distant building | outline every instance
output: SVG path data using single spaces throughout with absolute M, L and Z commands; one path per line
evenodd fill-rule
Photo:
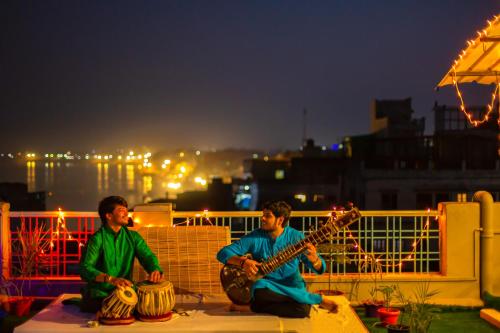
M 27 184 L 21 183 L 0 183 L 0 201 L 6 202 L 10 203 L 10 211 L 46 211 L 46 196 L 45 192 L 28 192 Z
M 383 126 L 379 123 L 372 124 L 372 134 L 345 138 L 344 142 L 352 170 L 357 170 L 352 176 L 357 179 L 355 187 L 350 189 L 347 194 L 355 202 L 366 209 L 413 209 L 436 208 L 439 201 L 468 201 L 475 191 L 482 189 L 490 191 L 496 198 L 500 200 L 499 128 L 495 117 L 491 117 L 488 122 L 478 127 L 471 126 L 459 108 L 435 104 L 433 109 L 435 117 L 435 133 L 431 136 L 423 136 L 423 121 L 408 118 L 411 109 L 407 99 L 399 102 L 407 107 L 401 109 L 405 116 L 395 117 L 397 101 L 376 101 L 376 107 L 371 114 L 386 115 L 388 119 Z M 485 112 L 485 108 L 473 107 L 470 112 L 480 119 Z
M 213 211 L 231 211 L 236 209 L 233 195 L 232 184 L 223 183 L 222 178 L 214 178 L 208 185 L 206 191 L 188 191 L 178 194 L 176 199 L 172 200 L 168 199 L 157 199 L 150 202 L 152 203 L 169 202 L 174 204 L 175 210 L 182 211 L 202 211 L 206 209 Z
M 290 203 L 295 210 L 316 210 L 331 209 L 332 205 L 341 198 L 343 180 L 342 177 L 345 172 L 345 161 L 341 159 L 341 153 L 315 145 L 313 140 L 309 139 L 299 154 L 291 154 L 287 157 L 244 160 L 244 172 L 249 176 L 248 180 L 249 194 L 251 198 L 250 210 L 258 209 L 268 200 L 284 200 Z
M 342 205 L 351 201 L 360 208 L 371 210 L 417 209 L 436 208 L 439 201 L 468 201 L 476 190 L 488 190 L 500 201 L 499 129 L 496 117 L 490 117 L 489 121 L 477 127 L 471 126 L 458 108 L 435 104 L 434 109 L 436 127 L 434 135 L 424 135 L 425 119 L 414 119 L 411 98 L 400 100 L 375 100 L 370 110 L 371 133 L 365 135 L 346 137 L 341 144 L 326 148 L 315 145 L 310 139 L 299 153 L 277 158 L 253 159 L 244 161 L 244 170 L 247 177 L 246 192 L 239 186 L 239 194 L 251 199 L 250 209 L 257 209 L 264 201 L 280 199 L 290 201 L 295 210 L 329 209 L 334 205 Z M 469 110 L 480 119 L 485 113 L 485 108 L 474 107 Z
M 409 137 L 422 136 L 425 129 L 425 118 L 413 119 L 412 117 L 413 111 L 411 103 L 411 98 L 407 98 L 402 100 L 373 100 L 370 112 L 371 128 L 371 132 L 379 137 Z

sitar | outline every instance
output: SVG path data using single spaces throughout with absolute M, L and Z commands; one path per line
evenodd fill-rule
M 249 304 L 251 299 L 251 290 L 254 283 L 268 274 L 274 271 L 281 266 L 297 257 L 305 251 L 307 243 L 311 243 L 315 246 L 328 240 L 342 229 L 358 220 L 362 216 L 357 208 L 353 208 L 338 217 L 334 211 L 330 216 L 327 222 L 317 230 L 298 242 L 283 249 L 273 256 L 262 262 L 256 275 L 249 277 L 242 267 L 237 265 L 227 264 L 221 269 L 220 276 L 222 287 L 229 298 L 234 304 L 243 305 Z

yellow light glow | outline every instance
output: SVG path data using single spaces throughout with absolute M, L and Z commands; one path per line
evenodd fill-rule
M 308 197 L 304 194 L 295 194 L 294 197 L 296 199 L 302 202 L 302 203 L 306 202 L 307 198 Z
M 198 150 L 196 152 L 197 157 L 198 156 L 202 153 Z
M 180 152 L 179 155 L 180 157 L 184 157 L 185 155 L 185 153 L 184 152 Z
M 118 157 L 118 160 L 122 160 L 122 156 L 120 154 Z
M 181 185 L 180 183 L 168 183 L 167 186 L 169 188 L 174 189 L 178 189 L 182 186 Z
M 181 173 L 185 173 L 186 171 L 186 167 L 185 166 L 181 166 L 180 169 Z
M 164 164 L 166 164 L 167 165 L 171 163 L 171 160 L 167 159 L 165 161 L 164 159 Z
M 195 177 L 194 181 L 196 182 L 194 183 L 197 183 L 203 186 L 205 186 L 207 183 L 207 181 L 201 177 Z
M 134 152 L 133 151 L 129 151 L 129 155 L 132 156 L 134 155 Z

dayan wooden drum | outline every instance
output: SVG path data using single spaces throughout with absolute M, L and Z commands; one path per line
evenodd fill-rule
M 137 285 L 138 302 L 137 306 L 138 318 L 143 321 L 165 321 L 171 319 L 172 315 L 172 310 L 175 304 L 175 299 L 174 288 L 171 282 L 167 281 L 162 281 L 162 282 L 155 284 L 148 282 L 142 282 Z
M 103 300 L 102 307 L 98 315 L 100 323 L 108 325 L 116 325 L 129 324 L 135 321 L 133 314 L 134 309 L 138 301 L 138 297 L 135 291 L 130 287 L 125 287 L 123 288 L 116 288 L 108 297 Z

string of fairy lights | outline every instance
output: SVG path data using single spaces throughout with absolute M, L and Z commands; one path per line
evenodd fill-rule
M 347 225 L 343 233 L 347 235 L 347 240 L 353 243 L 344 245 L 351 245 L 355 252 L 348 252 L 348 248 L 343 248 L 343 255 L 352 254 L 361 257 L 359 264 L 360 269 L 365 266 L 364 264 L 369 263 L 381 268 L 402 268 L 404 263 L 409 262 L 414 262 L 417 258 L 417 250 L 422 241 L 429 238 L 429 234 L 431 213 L 430 209 L 427 209 L 427 214 L 425 223 L 421 231 L 419 229 L 419 236 L 413 239 L 411 251 L 407 252 L 407 251 L 398 252 L 402 254 L 405 253 L 397 262 L 388 255 L 381 254 L 378 256 L 375 255 L 376 253 L 372 251 L 366 251 L 361 245 L 359 240 L 354 237 L 353 232 Z M 439 216 L 435 216 L 434 220 L 438 222 Z M 343 215 L 343 210 L 339 212 Z M 338 240 L 343 238 L 334 238 Z M 331 212 L 329 216 L 333 216 Z M 403 244 L 399 245 L 403 247 Z M 393 263 L 386 263 L 391 262 Z
M 494 90 L 491 96 L 491 102 L 487 106 L 486 112 L 480 120 L 474 118 L 474 116 L 470 110 L 468 110 L 464 101 L 463 94 L 460 90 L 457 78 L 457 72 L 456 74 L 457 67 L 467 53 L 468 53 L 466 48 L 460 52 L 458 59 L 454 60 L 452 67 L 452 78 L 453 84 L 455 88 L 457 96 L 460 102 L 460 109 L 463 113 L 469 122 L 472 126 L 477 127 L 482 124 L 486 122 L 490 119 L 490 115 L 493 111 L 495 102 L 499 93 L 500 84 L 498 81 L 498 77 L 496 78 L 496 82 Z M 467 43 L 469 47 L 479 47 L 481 38 L 488 36 L 488 31 L 490 27 L 500 19 L 500 16 L 494 16 L 493 21 L 487 20 L 488 26 L 487 28 L 477 32 L 478 36 L 476 39 L 468 40 Z M 498 110 L 499 115 L 497 121 L 500 126 L 500 110 Z
M 57 217 L 56 228 L 51 232 L 50 243 L 50 248 L 55 248 L 55 243 L 63 237 L 63 239 L 78 241 L 78 245 L 82 248 L 85 244 L 78 240 L 78 238 L 73 236 L 70 230 L 67 229 L 64 212 L 59 208 Z M 173 225 L 173 227 L 185 225 L 187 226 L 196 224 L 196 219 L 200 219 L 208 224 L 213 226 L 212 222 L 208 216 L 208 210 L 204 210 L 203 213 L 196 214 L 192 217 L 188 217 L 182 222 Z M 162 226 L 166 225 L 157 225 L 149 224 L 144 227 Z M 134 223 L 141 224 L 137 219 Z
M 382 255 L 377 257 L 371 252 L 364 249 L 357 238 L 353 236 L 353 231 L 348 227 L 345 228 L 345 233 L 347 233 L 347 239 L 353 242 L 353 247 L 356 251 L 356 255 L 363 257 L 366 260 L 374 260 L 377 265 L 381 267 L 388 267 L 393 268 L 402 267 L 405 262 L 413 262 L 416 258 L 417 250 L 418 246 L 423 240 L 428 238 L 430 223 L 430 209 L 428 209 L 425 224 L 418 237 L 413 240 L 411 251 L 402 258 L 396 263 L 385 263 L 382 262 L 392 261 L 390 258 L 382 258 Z M 73 236 L 71 232 L 66 225 L 65 216 L 63 211 L 59 209 L 57 218 L 56 229 L 51 232 L 50 243 L 50 248 L 52 251 L 55 247 L 55 242 L 59 241 L 61 238 L 73 241 L 77 241 L 79 246 L 83 248 L 84 244 L 78 238 Z M 195 225 L 197 219 L 212 226 L 214 225 L 208 216 L 208 210 L 204 210 L 202 213 L 198 213 L 191 217 L 187 217 L 184 221 L 173 225 L 173 227 L 180 226 L 186 226 Z M 162 225 L 147 224 L 143 227 L 157 227 Z M 438 221 L 438 216 L 435 216 L 435 220 Z M 134 223 L 140 224 L 139 220 Z
M 51 232 L 50 245 L 51 250 L 55 248 L 55 243 L 53 242 L 58 242 L 61 238 L 69 240 L 73 240 L 78 242 L 79 247 L 83 247 L 84 245 L 83 243 L 73 236 L 71 232 L 67 229 L 66 224 L 64 213 L 60 207 L 58 210 L 57 222 L 56 223 L 56 229 Z
M 416 259 L 417 250 L 418 246 L 424 239 L 428 239 L 429 234 L 430 222 L 430 209 L 427 210 L 427 215 L 425 224 L 422 230 L 420 230 L 420 236 L 413 240 L 411 249 L 410 253 L 403 257 L 396 264 L 392 259 L 393 263 L 388 264 L 386 263 L 382 263 L 382 261 L 390 261 L 390 258 L 382 259 L 381 255 L 380 257 L 375 257 L 372 252 L 365 251 L 361 245 L 355 237 L 354 238 L 352 232 L 347 226 L 346 230 L 349 240 L 353 241 L 354 245 L 354 249 L 356 249 L 358 254 L 362 256 L 366 260 L 370 260 L 371 258 L 375 258 L 375 263 L 381 267 L 389 267 L 391 268 L 402 267 L 404 262 L 414 262 Z M 439 217 L 435 215 L 435 220 L 437 221 Z

